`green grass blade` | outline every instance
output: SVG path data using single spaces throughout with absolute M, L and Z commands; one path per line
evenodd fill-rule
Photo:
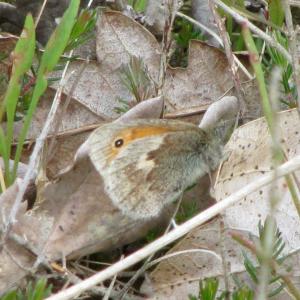
M 48 73 L 52 71 L 56 65 L 64 51 L 68 42 L 69 37 L 75 22 L 79 6 L 79 0 L 72 0 L 69 7 L 64 14 L 60 23 L 51 36 L 46 46 L 45 50 L 41 59 L 41 63 L 37 73 L 36 83 L 28 110 L 27 114 L 24 119 L 24 123 L 19 137 L 14 163 L 13 174 L 13 178 L 15 178 L 17 170 L 17 166 L 20 159 L 23 146 L 27 134 L 29 129 L 31 120 L 35 111 L 36 107 L 41 96 L 45 91 L 48 85 L 47 78 Z
M 29 14 L 26 18 L 23 31 L 17 43 L 13 53 L 13 65 L 11 78 L 9 83 L 3 103 L 1 109 L 0 116 L 1 120 L 5 111 L 7 118 L 6 127 L 6 138 L 5 142 L 6 146 L 6 154 L 4 158 L 3 151 L 1 151 L 2 155 L 6 162 L 5 166 L 7 166 L 9 157 L 11 152 L 11 146 L 13 138 L 13 133 L 15 113 L 17 104 L 21 89 L 21 85 L 22 79 L 25 73 L 30 69 L 32 62 L 34 54 L 35 48 L 35 31 L 33 17 Z M 7 184 L 11 184 L 11 178 L 9 170 L 5 168 L 6 178 Z M 3 137 L 1 134 L 1 140 Z
M 4 162 L 5 172 L 5 177 L 8 177 L 9 179 L 10 174 L 9 159 L 9 155 L 7 151 L 6 142 L 6 138 L 3 130 L 1 126 L 0 128 L 0 153 L 2 158 Z

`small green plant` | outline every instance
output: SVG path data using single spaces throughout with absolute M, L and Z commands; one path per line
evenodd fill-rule
M 200 31 L 196 28 L 188 21 L 184 19 L 176 18 L 175 20 L 173 32 L 173 37 L 176 43 L 176 47 L 174 52 L 170 60 L 170 64 L 175 67 L 177 66 L 186 67 L 188 63 L 188 55 L 189 43 L 191 39 L 198 40 L 204 40 L 204 38 Z
M 254 292 L 246 286 L 244 286 L 232 293 L 232 300 L 253 300 L 254 298 Z
M 219 280 L 215 278 L 207 278 L 205 279 L 200 281 L 199 286 L 199 292 L 198 296 L 189 295 L 189 300 L 221 300 L 225 299 L 225 295 L 224 291 L 220 296 L 217 296 L 218 289 L 219 285 Z
M 149 72 L 148 72 L 147 68 L 140 57 L 131 56 L 129 63 L 121 68 L 120 75 L 123 84 L 130 93 L 134 98 L 134 103 L 130 103 L 127 101 L 119 98 L 117 99 L 120 104 L 120 107 L 115 107 L 115 111 L 119 113 L 123 113 L 129 110 L 134 104 L 139 103 L 151 97 L 151 92 L 152 82 L 149 76 Z
M 158 228 L 152 228 L 154 229 L 150 229 L 147 233 L 145 237 L 146 242 L 149 243 L 153 241 L 159 237 L 161 233 L 161 230 Z
M 190 203 L 182 203 L 176 216 L 176 222 L 180 224 L 194 216 L 198 211 L 197 209 L 197 205 L 196 200 Z
M 199 296 L 189 296 L 190 300 L 215 300 L 225 299 L 225 291 L 217 298 L 219 283 L 218 279 L 213 278 L 209 278 L 200 281 Z M 255 287 L 259 283 L 258 273 L 262 260 L 259 253 L 256 254 L 256 262 L 252 261 L 246 251 L 242 251 L 245 269 Z M 282 234 L 276 226 L 274 233 L 273 255 L 272 258 L 280 267 L 286 258 L 282 253 L 284 249 L 285 245 L 282 238 Z M 238 289 L 231 294 L 231 300 L 254 300 L 254 291 L 247 286 L 243 284 L 234 276 L 233 278 Z M 269 285 L 270 289 L 268 295 L 269 298 L 279 294 L 285 286 L 281 279 L 280 275 L 273 272 L 272 273 Z M 268 221 L 268 217 L 264 224 L 258 223 L 259 231 L 259 241 L 256 248 L 260 249 L 266 237 L 266 225 Z M 239 238 L 234 238 L 243 245 L 244 245 Z M 252 237 L 250 236 L 251 243 L 255 244 Z
M 69 38 L 68 43 L 65 49 L 65 52 L 67 52 L 74 49 L 78 47 L 86 42 L 94 36 L 94 30 L 97 19 L 97 10 L 95 9 L 82 9 L 73 27 Z
M 259 283 L 258 275 L 258 271 L 262 262 L 262 260 L 259 254 L 256 255 L 256 262 L 253 262 L 249 257 L 245 251 L 243 251 L 244 263 L 245 268 L 249 276 L 255 285 Z M 286 257 L 282 253 L 285 247 L 285 244 L 282 238 L 282 234 L 277 227 L 274 233 L 273 255 L 273 259 L 278 265 L 282 264 Z M 284 288 L 284 284 L 283 284 L 279 275 L 273 272 L 269 284 L 270 286 L 269 297 L 276 295 Z M 266 237 L 266 225 L 268 221 L 267 218 L 265 222 L 262 226 L 261 221 L 258 226 L 259 228 L 259 245 L 256 246 L 260 249 L 263 244 Z
M 128 5 L 132 6 L 133 9 L 137 12 L 143 12 L 145 11 L 147 6 L 148 0 L 128 0 Z
M 254 291 L 253 291 L 246 286 L 242 286 L 232 293 L 231 298 L 226 297 L 227 293 L 226 291 L 220 292 L 219 289 L 219 280 L 215 278 L 208 278 L 201 281 L 200 280 L 199 288 L 199 292 L 198 296 L 189 295 L 189 300 L 224 300 L 228 298 L 228 299 L 235 300 L 253 300 L 254 298 Z M 218 297 L 218 293 L 220 294 Z
M 52 286 L 51 285 L 47 287 L 47 280 L 45 279 L 39 279 L 41 280 L 37 281 L 35 285 L 33 286 L 31 282 L 29 283 L 24 291 L 18 290 L 11 291 L 7 293 L 0 298 L 0 300 L 42 300 L 49 296 L 51 293 Z
M 272 47 L 268 46 L 266 47 L 268 56 L 264 56 L 263 65 L 267 74 L 269 74 L 274 67 L 277 66 L 281 68 L 282 72 L 282 77 L 281 82 L 282 86 L 281 91 L 284 93 L 280 100 L 284 104 L 291 108 L 296 107 L 296 99 L 297 95 L 296 92 L 296 88 L 293 82 L 292 77 L 292 66 L 287 60 L 279 51 Z M 281 45 L 286 49 L 288 49 L 288 38 L 284 34 L 277 30 L 275 30 L 272 35 L 275 41 Z

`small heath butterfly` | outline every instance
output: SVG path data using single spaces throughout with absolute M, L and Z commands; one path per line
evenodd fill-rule
M 104 125 L 95 130 L 87 140 L 90 150 L 90 159 L 97 170 L 103 178 L 106 192 L 115 206 L 119 208 L 123 213 L 135 219 L 148 219 L 159 215 L 164 206 L 175 200 L 190 186 L 195 183 L 197 179 L 217 166 L 222 155 L 221 144 L 213 133 L 208 133 L 192 124 L 174 120 L 151 120 L 147 119 L 122 122 L 117 122 Z

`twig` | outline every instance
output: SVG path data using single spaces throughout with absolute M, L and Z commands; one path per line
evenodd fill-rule
M 37 28 L 39 22 L 42 15 L 44 11 L 48 0 L 44 0 L 42 5 L 40 9 L 37 17 L 35 21 L 35 28 Z
M 289 2 L 290 6 L 299 7 L 300 7 L 300 3 L 299 0 L 289 0 Z
M 178 16 L 185 19 L 191 23 L 195 25 L 201 29 L 202 30 L 206 32 L 214 38 L 219 44 L 219 45 L 223 47 L 223 42 L 219 35 L 209 28 L 200 22 L 194 19 L 189 16 L 186 15 L 179 11 L 175 14 Z
M 55 154 L 53 150 L 57 136 L 58 130 L 61 123 L 63 117 L 69 105 L 73 95 L 77 87 L 81 77 L 83 73 L 89 62 L 87 58 L 86 62 L 81 65 L 75 77 L 72 85 L 69 91 L 66 99 L 60 112 L 58 114 L 57 112 L 56 120 L 52 134 L 46 157 L 46 162 L 50 161 L 50 160 L 54 154 Z M 50 154 L 52 154 L 51 157 L 50 156 L 49 158 Z
M 107 290 L 103 298 L 103 300 L 109 300 L 111 293 L 113 289 L 113 287 L 115 283 L 117 278 L 117 274 L 115 274 L 112 280 L 111 281 L 111 282 L 108 289 Z M 124 256 L 123 254 L 120 259 L 121 261 L 124 257 Z
M 78 284 L 47 298 L 46 300 L 64 300 L 71 299 L 101 282 L 128 268 L 147 257 L 153 253 L 178 239 L 188 233 L 188 232 L 212 218 L 251 193 L 272 182 L 274 176 L 272 171 L 270 173 L 262 176 L 231 195 L 177 227 L 167 234 L 159 238 L 158 239 L 120 261 L 100 272 L 94 275 Z M 300 156 L 297 156 L 280 166 L 277 170 L 278 178 L 295 171 L 300 168 Z
M 298 111 L 300 114 L 300 71 L 299 56 L 297 52 L 297 33 L 295 29 L 294 29 L 291 11 L 290 9 L 290 5 L 288 0 L 282 0 L 281 2 L 284 8 L 286 25 L 288 34 L 287 34 L 289 41 L 289 47 L 291 55 L 292 60 L 291 65 L 292 63 L 293 73 L 293 77 L 297 92 L 297 97 Z
M 222 257 L 214 251 L 205 249 L 203 248 L 204 249 L 198 248 L 200 249 L 189 249 L 173 252 L 165 255 L 156 259 L 149 263 L 148 268 L 149 268 L 161 262 L 162 261 L 181 255 L 187 255 L 195 253 L 200 254 L 200 253 L 204 253 L 209 254 L 213 256 L 218 260 L 221 262 L 222 261 Z
M 228 300 L 229 300 L 229 277 L 230 261 L 226 260 L 226 245 L 225 241 L 226 241 L 225 231 L 225 227 L 223 215 L 221 215 L 220 220 L 220 232 L 219 230 L 220 236 L 220 249 L 223 273 L 225 293 L 225 299 Z
M 292 60 L 291 56 L 289 53 L 283 46 L 278 43 L 271 37 L 264 32 L 256 26 L 251 23 L 248 19 L 243 17 L 236 12 L 225 4 L 220 0 L 213 0 L 214 2 L 226 12 L 232 16 L 237 22 L 248 27 L 250 30 L 256 34 L 261 38 L 267 42 L 270 46 L 276 48 L 291 64 Z
M 224 24 L 224 22 L 216 11 L 215 6 L 213 0 L 209 0 L 209 3 L 210 9 L 214 17 L 217 26 L 221 37 L 223 42 L 225 52 L 230 69 L 236 92 L 238 100 L 239 105 L 239 109 L 242 113 L 246 110 L 246 106 L 244 98 L 244 94 L 241 87 L 241 83 L 240 78 L 238 73 L 238 69 L 235 64 L 233 54 L 231 49 L 229 37 L 226 31 Z
M 173 26 L 173 23 L 175 19 L 176 13 L 179 7 L 178 0 L 164 0 L 164 4 L 165 10 L 164 9 L 165 17 L 165 22 L 163 34 L 162 45 L 162 50 L 160 62 L 160 66 L 158 82 L 158 96 L 164 95 L 163 94 L 163 88 L 165 80 L 166 72 L 168 64 L 169 54 L 170 49 L 172 41 L 171 34 Z

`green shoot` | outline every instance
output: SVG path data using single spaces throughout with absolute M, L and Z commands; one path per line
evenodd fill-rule
M 123 84 L 133 97 L 134 97 L 135 103 L 139 103 L 151 97 L 151 91 L 152 83 L 150 78 L 148 74 L 148 71 L 141 58 L 133 56 L 131 56 L 129 63 L 121 68 L 120 75 Z M 123 99 L 117 99 L 121 106 L 119 107 L 115 107 L 115 112 L 122 113 L 127 111 L 134 105 Z
M 33 286 L 31 282 L 26 287 L 25 291 L 17 290 L 11 291 L 7 293 L 0 298 L 0 300 L 25 300 L 23 299 L 30 300 L 42 300 L 49 296 L 51 293 L 52 286 L 51 285 L 47 287 L 47 280 L 45 279 L 41 279 Z
M 132 6 L 132 7 L 135 11 L 140 13 L 141 12 L 145 12 L 147 6 L 148 0 L 128 0 L 128 5 Z

